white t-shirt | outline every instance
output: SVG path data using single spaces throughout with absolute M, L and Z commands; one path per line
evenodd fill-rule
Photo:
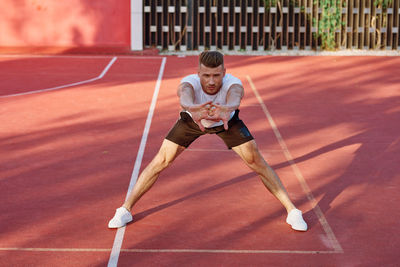
M 202 104 L 211 101 L 215 104 L 219 104 L 222 105 L 226 104 L 227 93 L 229 89 L 233 84 L 237 84 L 242 85 L 242 83 L 239 79 L 235 77 L 230 74 L 226 74 L 223 79 L 221 88 L 217 94 L 211 95 L 204 92 L 201 85 L 199 76 L 197 74 L 193 74 L 183 78 L 180 83 L 184 83 L 186 82 L 191 84 L 194 90 L 195 95 L 194 104 Z M 203 119 L 202 118 L 201 122 L 204 127 L 209 128 L 218 126 L 223 125 L 222 121 L 217 122 L 209 120 Z M 231 119 L 235 112 L 233 111 L 230 116 Z M 190 112 L 186 111 L 188 113 L 191 115 Z

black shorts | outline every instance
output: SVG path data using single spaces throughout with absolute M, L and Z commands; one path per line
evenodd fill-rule
M 166 137 L 166 139 L 186 148 L 194 141 L 199 137 L 205 134 L 215 134 L 219 136 L 225 143 L 230 150 L 233 147 L 237 146 L 254 139 L 246 126 L 243 121 L 239 119 L 238 115 L 240 110 L 236 110 L 234 116 L 229 120 L 228 125 L 228 130 L 225 130 L 223 125 L 210 128 L 205 128 L 205 132 L 201 131 L 197 124 L 193 120 L 191 116 L 186 112 L 180 112 L 180 118 L 175 124 L 169 132 Z

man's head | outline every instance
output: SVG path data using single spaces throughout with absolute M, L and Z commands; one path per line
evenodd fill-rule
M 200 54 L 199 59 L 199 64 L 198 73 L 200 80 L 201 85 L 204 92 L 211 95 L 218 93 L 222 86 L 222 80 L 225 75 L 226 71 L 224 65 L 223 56 L 220 52 L 214 51 L 205 51 Z

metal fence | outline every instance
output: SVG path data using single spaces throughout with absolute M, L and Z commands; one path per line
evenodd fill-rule
M 171 51 L 183 51 L 211 49 L 221 49 L 227 51 L 319 50 L 324 47 L 319 23 L 323 18 L 324 12 L 332 10 L 318 5 L 329 0 L 144 0 L 143 10 L 144 28 L 143 34 L 145 47 L 156 47 L 162 50 Z M 393 50 L 400 49 L 399 20 L 400 13 L 399 0 L 336 0 L 338 26 L 333 33 L 334 49 Z

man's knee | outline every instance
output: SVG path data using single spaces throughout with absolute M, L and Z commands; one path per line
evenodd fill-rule
M 167 168 L 174 160 L 184 149 L 184 147 L 182 147 L 171 142 L 167 140 L 166 139 L 154 159 L 154 165 L 162 170 L 163 169 Z
M 156 156 L 154 161 L 155 165 L 161 169 L 165 169 L 166 168 L 173 162 L 174 158 L 175 157 L 171 157 L 161 151 L 160 150 Z
M 249 167 L 255 170 L 266 166 L 266 163 L 264 159 L 260 153 L 255 142 L 251 141 L 242 149 L 242 158 Z
M 257 151 L 253 151 L 248 157 L 246 157 L 245 161 L 248 166 L 253 169 L 256 170 L 265 166 L 265 162 L 261 156 Z

